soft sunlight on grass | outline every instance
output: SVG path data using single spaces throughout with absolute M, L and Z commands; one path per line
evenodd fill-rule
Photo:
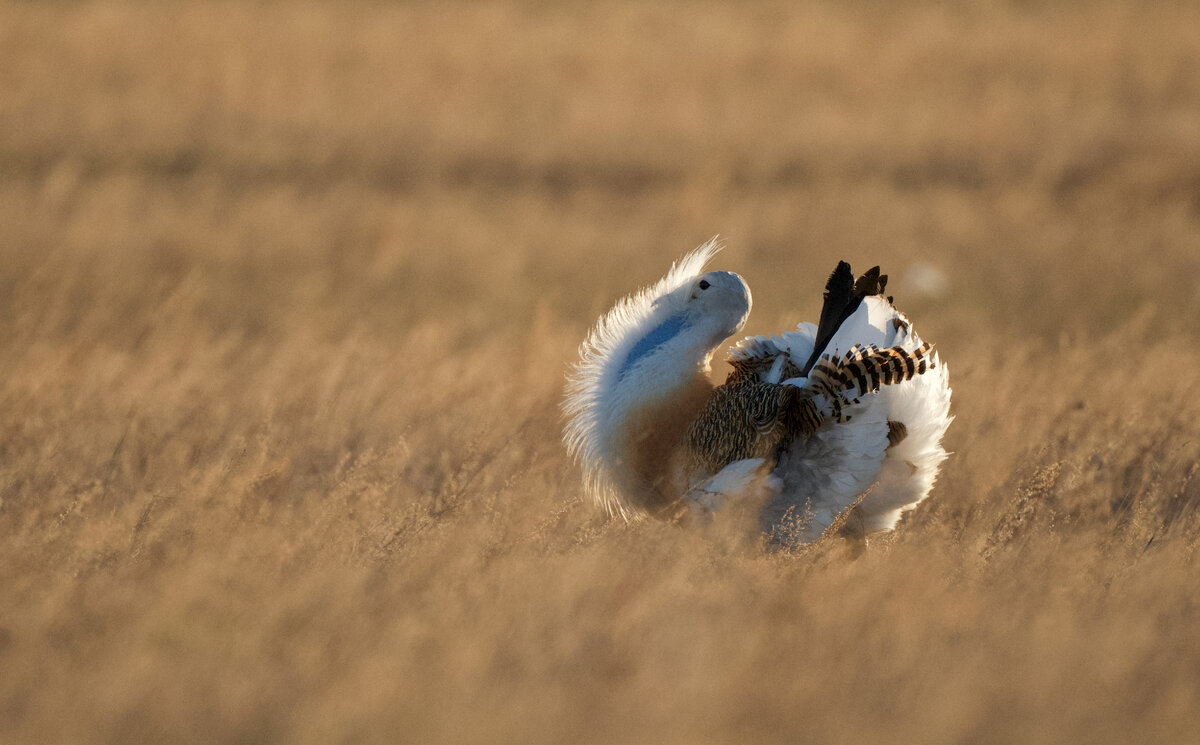
M 1200 728 L 1200 477 L 1200 350 L 1200 10 L 1129 3 L 656 4 L 144 3 L 0 3 L 0 738 L 6 742 L 1188 742 Z M 765 554 L 737 508 L 705 530 L 608 521 L 580 496 L 579 475 L 559 445 L 562 376 L 589 324 L 617 297 L 658 277 L 677 256 L 719 232 L 729 245 L 715 265 L 744 275 L 755 294 L 749 334 L 816 319 L 823 281 L 838 259 L 884 267 L 897 301 L 950 363 L 956 398 L 947 465 L 930 499 L 858 558 L 834 540 L 790 554 Z M 943 293 L 918 279 L 932 267 L 947 279 Z

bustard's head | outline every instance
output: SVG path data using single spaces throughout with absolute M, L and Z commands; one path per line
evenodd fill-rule
M 697 276 L 655 299 L 640 334 L 633 335 L 635 340 L 619 367 L 619 376 L 623 378 L 634 369 L 660 368 L 665 364 L 688 370 L 706 364 L 714 348 L 743 327 L 750 310 L 752 302 L 749 288 L 739 275 L 725 271 L 714 271 Z

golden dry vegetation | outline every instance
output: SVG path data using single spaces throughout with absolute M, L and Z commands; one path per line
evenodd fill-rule
M 0 3 L 0 742 L 57 742 L 606 742 L 1193 742 L 1200 727 L 1200 348 L 1200 6 L 1133 2 L 673 3 L 217 3 L 213 2 Z M 838 258 L 885 266 L 898 301 L 949 361 L 956 393 L 949 459 L 931 498 L 858 558 L 834 541 L 793 553 L 765 553 L 736 510 L 706 530 L 608 521 L 586 500 L 559 442 L 562 376 L 590 322 L 618 296 L 658 277 L 675 257 L 718 232 L 729 244 L 718 265 L 746 276 L 757 302 L 748 331 L 761 333 L 816 316 L 823 279 Z M 945 296 L 924 295 L 910 272 L 924 262 L 949 277 Z

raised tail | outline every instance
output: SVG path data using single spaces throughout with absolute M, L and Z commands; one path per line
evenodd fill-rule
M 844 322 L 857 311 L 865 297 L 884 294 L 889 276 L 881 274 L 879 265 L 874 267 L 855 280 L 850 265 L 844 261 L 840 261 L 827 282 L 821 314 L 819 320 L 812 353 L 800 370 L 801 377 L 807 375 L 816 364 L 830 341 Z

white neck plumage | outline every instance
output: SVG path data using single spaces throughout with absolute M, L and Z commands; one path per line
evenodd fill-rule
M 653 507 L 654 495 L 646 492 L 647 468 L 638 465 L 662 454 L 649 452 L 667 438 L 672 408 L 681 409 L 700 381 L 707 385 L 706 375 L 718 333 L 702 319 L 696 320 L 672 295 L 693 282 L 719 248 L 712 241 L 689 254 L 653 287 L 620 300 L 599 322 L 580 349 L 580 361 L 569 376 L 563 410 L 567 418 L 565 437 L 568 448 L 583 467 L 586 490 L 612 513 L 631 518 Z

